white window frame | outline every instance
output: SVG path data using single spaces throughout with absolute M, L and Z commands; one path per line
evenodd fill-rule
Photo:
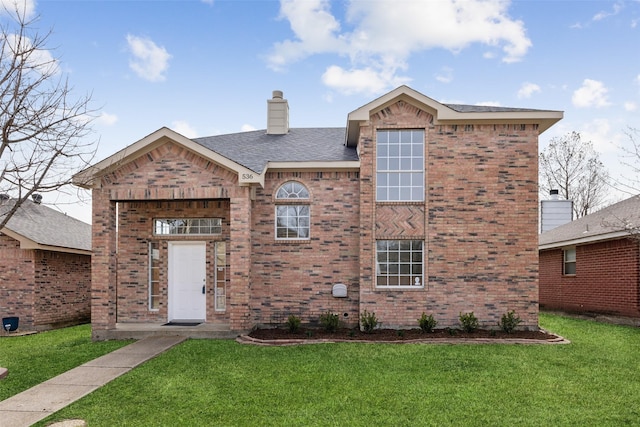
M 563 275 L 568 276 L 576 276 L 576 265 L 577 267 L 576 260 L 577 260 L 576 247 L 567 248 L 563 249 Z M 574 268 L 567 268 L 571 266 Z
M 214 235 L 220 235 L 222 232 L 222 218 L 155 218 L 153 221 L 153 234 L 157 236 L 191 236 Z
M 424 240 L 378 240 L 375 242 L 376 264 L 376 287 L 387 289 L 415 289 L 424 288 Z
M 291 241 L 306 241 L 310 239 L 311 224 L 310 223 L 311 214 L 310 209 L 310 194 L 306 186 L 297 181 L 287 181 L 278 188 L 275 199 L 276 203 L 275 210 L 275 224 L 274 222 L 276 240 Z
M 425 161 L 424 157 L 425 137 L 425 129 L 378 129 L 376 135 L 376 202 L 423 202 L 425 198 Z
M 159 242 L 151 241 L 148 244 L 148 306 L 150 311 L 159 311 L 159 305 L 161 297 L 160 290 L 160 264 L 160 249 Z M 157 293 L 154 293 L 154 285 L 156 285 Z M 154 272 L 156 277 L 154 279 Z

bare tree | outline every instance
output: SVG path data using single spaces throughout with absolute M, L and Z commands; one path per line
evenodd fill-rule
M 73 173 L 84 168 L 92 160 L 97 148 L 97 140 L 86 140 L 92 133 L 91 124 L 95 111 L 90 109 L 90 95 L 74 98 L 68 81 L 59 68 L 59 62 L 45 46 L 51 32 L 43 36 L 39 35 L 34 27 L 37 18 L 30 18 L 25 6 L 21 10 L 17 3 L 14 10 L 0 9 L 0 140 L 0 194 L 10 196 L 0 197 L 0 230 L 28 198 L 35 194 L 57 191 L 70 186 Z
M 635 195 L 640 194 L 640 129 L 628 127 L 625 133 L 629 139 L 630 144 L 621 146 L 618 148 L 622 151 L 621 158 L 621 164 L 627 167 L 630 176 L 625 176 L 615 181 L 615 185 L 618 190 Z
M 574 131 L 564 136 L 552 139 L 547 147 L 540 155 L 540 190 L 545 194 L 549 194 L 549 190 L 556 188 L 565 199 L 573 201 L 574 217 L 578 218 L 588 214 L 601 207 L 606 202 L 609 176 L 591 142 L 583 142 L 579 133 Z

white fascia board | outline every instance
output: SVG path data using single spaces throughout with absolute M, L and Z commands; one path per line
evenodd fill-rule
M 56 252 L 69 253 L 87 255 L 91 255 L 93 251 L 80 249 L 63 247 L 41 244 L 27 237 L 19 234 L 5 228 L 0 231 L 4 234 L 16 240 L 20 243 L 20 249 L 27 250 L 40 250 Z
M 265 168 L 263 175 L 268 171 L 273 170 L 331 170 L 354 171 L 360 171 L 360 161 L 311 161 L 309 162 L 268 162 Z
M 619 231 L 610 233 L 595 235 L 582 238 L 578 238 L 562 241 L 544 244 L 539 245 L 539 250 L 543 250 L 554 249 L 572 246 L 575 246 L 603 241 L 618 239 L 622 238 L 631 237 L 629 233 L 625 231 Z

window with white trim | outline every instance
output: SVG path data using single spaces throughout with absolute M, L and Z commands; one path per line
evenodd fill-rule
M 310 236 L 310 195 L 308 189 L 302 184 L 296 181 L 288 181 L 279 188 L 276 193 L 276 205 L 275 209 L 276 223 L 276 239 L 281 240 L 307 240 Z
M 216 235 L 222 233 L 222 218 L 174 218 L 172 219 L 154 219 L 154 235 Z
M 563 264 L 563 275 L 576 275 L 576 248 L 574 247 L 572 248 L 568 248 L 563 250 L 564 263 Z
M 149 242 L 148 245 L 148 306 L 151 311 L 155 311 L 159 309 L 160 296 L 160 251 L 158 242 Z
M 376 243 L 376 287 L 424 287 L 423 251 L 423 240 L 378 240 Z
M 423 129 L 414 129 L 410 130 L 378 130 L 376 140 L 376 201 L 424 201 L 425 194 L 424 187 L 424 175 L 425 171 L 424 158 L 424 144 L 425 134 Z

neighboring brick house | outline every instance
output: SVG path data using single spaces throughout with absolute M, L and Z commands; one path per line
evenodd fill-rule
M 527 328 L 538 327 L 537 183 L 538 135 L 562 118 L 562 112 L 495 107 L 442 104 L 404 85 L 348 114 L 346 128 L 289 128 L 289 105 L 278 90 L 267 103 L 267 130 L 189 139 L 164 127 L 74 177 L 76 183 L 93 191 L 93 319 L 94 339 L 108 338 L 124 324 L 190 320 L 221 325 L 231 331 L 246 331 L 259 324 L 283 324 L 291 313 L 312 324 L 325 311 L 336 313 L 348 324 L 356 325 L 362 311 L 375 312 L 384 327 L 415 327 L 422 312 L 433 314 L 441 327 L 458 326 L 459 313 L 473 311 L 484 326 L 495 326 L 503 313 L 515 309 Z
M 541 234 L 539 240 L 540 274 L 540 306 L 545 309 L 556 310 L 578 313 L 599 314 L 640 318 L 640 239 L 640 196 L 635 196 Z
M 0 233 L 0 317 L 19 316 L 19 330 L 45 330 L 89 322 L 91 314 L 91 225 L 85 223 L 41 204 L 36 197 L 37 203 L 27 199 L 17 210 Z M 14 200 L 3 197 L 0 201 L 0 218 L 14 206 Z

